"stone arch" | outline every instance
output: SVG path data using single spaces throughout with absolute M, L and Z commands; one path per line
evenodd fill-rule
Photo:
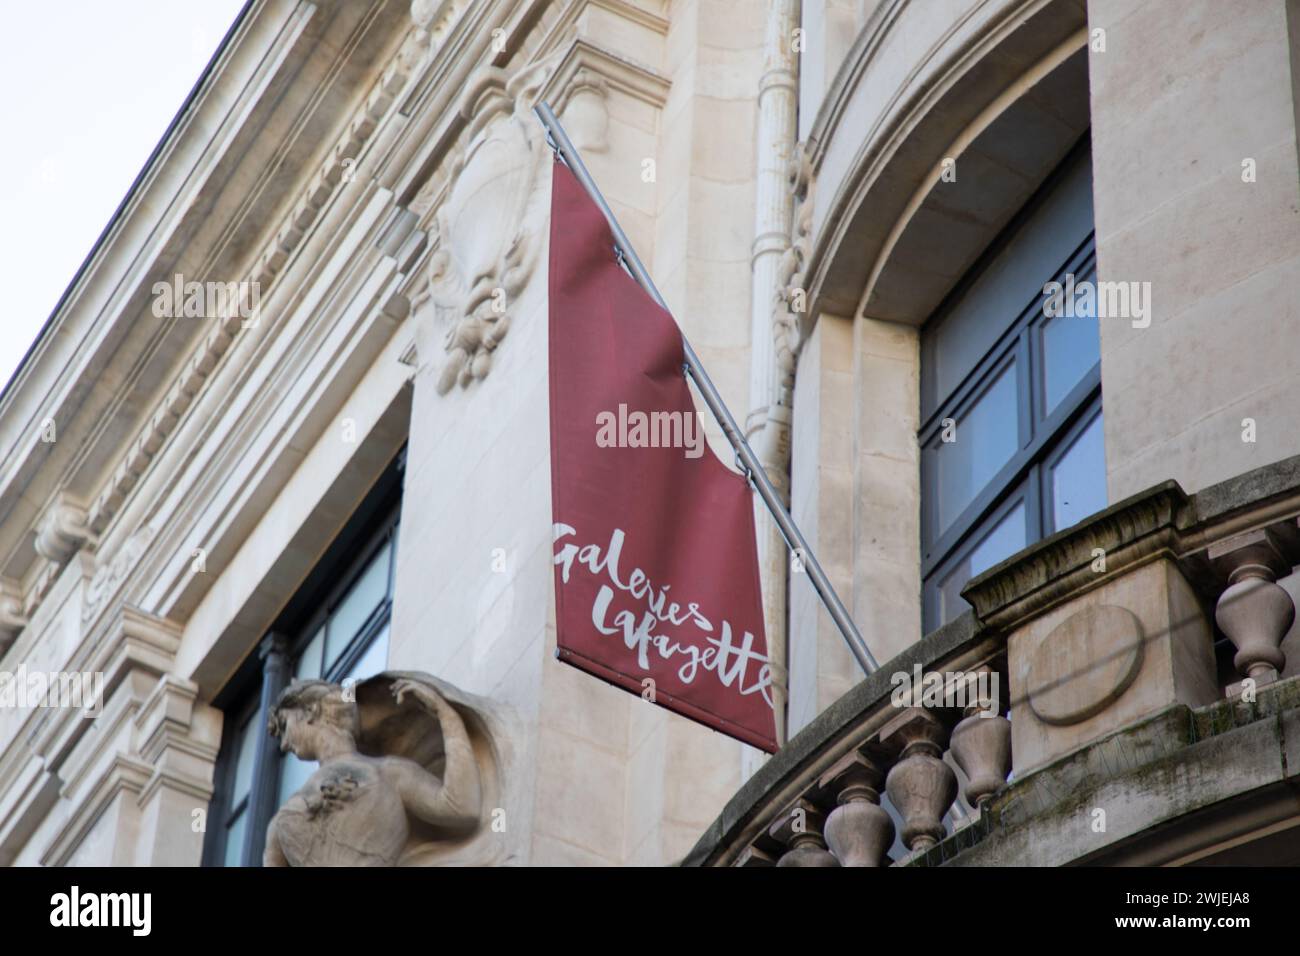
M 1003 4 L 977 26 L 973 15 L 933 41 L 929 56 L 905 75 L 865 137 L 853 116 L 854 89 L 830 97 L 811 134 L 814 163 L 820 163 L 809 286 L 812 317 L 823 311 L 915 325 L 924 321 L 1089 127 L 1088 36 L 1083 5 L 1059 0 Z M 909 5 L 893 20 L 875 27 L 886 34 L 871 44 L 871 24 L 849 57 L 877 57 L 881 65 L 847 63 L 840 73 L 863 84 L 890 79 L 882 75 L 890 31 L 906 34 Z M 945 160 L 951 160 L 957 181 L 944 181 Z

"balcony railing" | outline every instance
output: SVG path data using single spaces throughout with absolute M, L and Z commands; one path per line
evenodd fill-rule
M 745 783 L 683 862 L 687 865 L 868 866 L 990 862 L 1063 863 L 1098 857 L 1140 844 L 1146 829 L 1300 773 L 1300 740 L 1279 740 L 1267 722 L 1285 717 L 1300 731 L 1300 646 L 1289 662 L 1283 645 L 1296 615 L 1292 595 L 1280 583 L 1300 562 L 1300 458 L 1286 460 L 1188 496 L 1173 481 L 1151 488 L 1029 548 L 972 580 L 962 592 L 974 610 L 928 635 L 832 704 Z M 1175 781 L 1199 761 L 1237 759 L 1241 772 L 1187 795 Z M 1029 831 L 1037 833 L 1030 860 L 1015 849 Z

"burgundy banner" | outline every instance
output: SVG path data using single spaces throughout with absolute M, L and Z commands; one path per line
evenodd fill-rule
M 559 659 L 769 753 L 775 751 L 775 728 L 757 562 L 751 493 L 745 479 L 728 469 L 707 447 L 685 376 L 682 337 L 676 324 L 616 262 L 612 235 L 600 210 L 565 165 L 556 162 L 553 177 L 549 291 L 549 365 L 556 608 Z

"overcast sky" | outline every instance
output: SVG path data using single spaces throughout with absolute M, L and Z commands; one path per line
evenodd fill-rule
M 5 93 L 0 109 L 5 146 L 0 151 L 0 274 L 4 279 L 4 308 L 0 315 L 0 387 L 8 381 L 236 17 L 245 0 L 0 0 L 0 87 Z

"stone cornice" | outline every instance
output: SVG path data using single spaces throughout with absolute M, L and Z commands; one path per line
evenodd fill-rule
M 1194 523 L 1189 499 L 1176 482 L 1169 481 L 1117 503 L 1081 523 L 1041 541 L 973 578 L 961 592 L 982 622 L 994 627 L 1038 615 L 1063 600 L 1103 584 L 1158 556 L 1176 557 L 1181 549 L 1180 534 Z
M 290 210 L 283 214 L 242 280 L 259 287 L 264 302 L 273 291 L 277 279 L 318 218 L 321 211 L 356 164 L 358 156 L 406 83 L 410 64 L 400 56 L 393 59 L 353 113 L 320 164 L 301 189 Z M 198 398 L 214 369 L 240 334 L 246 331 L 242 318 L 235 316 L 221 321 L 203 340 L 118 465 L 111 478 L 89 509 L 90 528 L 102 532 L 165 440 L 175 428 L 185 410 Z
M 303 180 L 296 198 L 283 207 L 277 223 L 266 231 L 262 247 L 246 257 L 251 264 L 233 280 L 256 285 L 264 302 L 271 295 L 290 259 L 319 220 L 321 211 L 351 174 L 371 136 L 393 106 L 414 64 L 410 57 L 394 56 L 358 101 L 313 172 Z M 85 509 L 86 529 L 95 536 L 111 529 L 114 520 L 183 418 L 205 391 L 219 365 L 238 339 L 253 331 L 238 315 L 215 320 L 202 329 L 201 337 L 134 437 L 124 444 L 125 449 Z M 55 575 L 44 573 L 25 582 L 25 612 L 29 615 L 43 597 Z M 239 214 L 251 220 L 263 214 L 256 204 L 246 204 Z M 280 5 L 270 3 L 258 8 L 253 16 L 268 15 Z M 324 97 L 319 94 L 308 101 L 308 109 L 321 110 Z M 354 27 L 357 31 L 372 28 L 373 15 Z M 259 89 L 264 93 L 275 87 L 264 79 Z M 219 69 L 211 84 L 219 85 L 224 77 Z M 283 56 L 271 70 L 286 68 Z M 245 23 L 244 32 L 254 31 L 257 23 Z M 403 19 L 408 33 L 415 33 L 409 19 Z M 53 545 L 62 539 L 45 535 Z
M 542 94 L 548 98 L 558 116 L 562 113 L 581 71 L 587 70 L 607 83 L 609 87 L 657 108 L 662 108 L 666 102 L 671 83 L 667 76 L 655 69 L 584 38 L 576 38 L 548 81 Z

